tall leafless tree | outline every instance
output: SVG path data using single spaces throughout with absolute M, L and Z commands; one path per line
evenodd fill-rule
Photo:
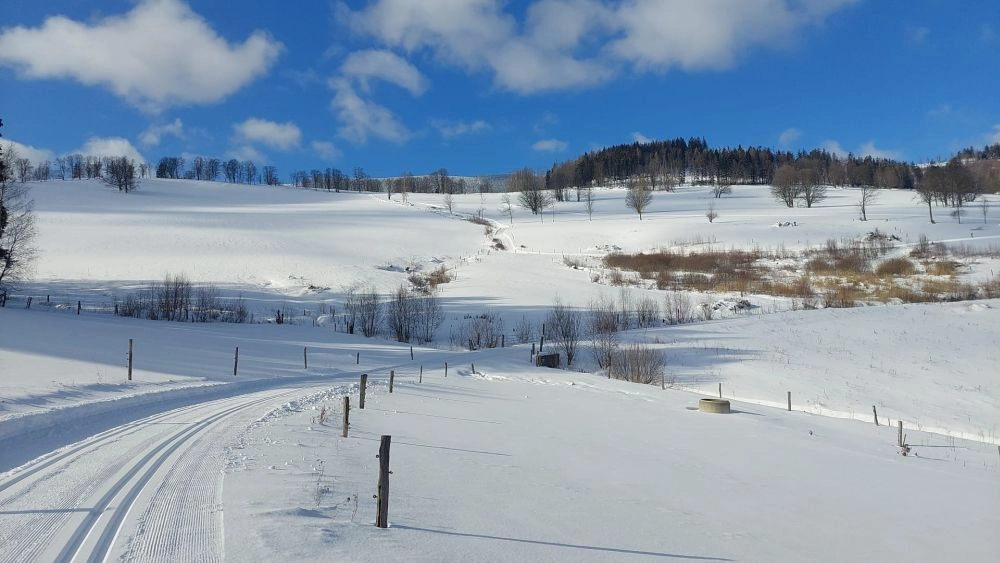
M 653 196 L 647 180 L 644 176 L 639 178 L 628 186 L 625 199 L 626 207 L 633 210 L 638 214 L 639 220 L 642 220 L 642 215 L 652 202 Z
M 127 157 L 122 156 L 118 157 L 108 158 L 104 168 L 104 174 L 105 182 L 112 186 L 117 188 L 120 192 L 128 193 L 135 190 L 138 185 L 138 177 L 135 162 Z
M 584 335 L 582 313 L 568 305 L 563 304 L 557 297 L 547 318 L 546 326 L 550 327 L 550 333 L 557 346 L 564 354 L 568 365 L 572 365 L 576 355 L 578 347 Z
M 6 292 L 31 275 L 32 266 L 36 253 L 33 242 L 36 233 L 32 202 L 30 198 L 29 188 L 24 183 L 16 184 L 12 176 L 13 166 L 17 156 L 12 146 L 0 147 L 0 293 Z M 0 121 L 0 128 L 4 124 Z
M 878 199 L 879 193 L 877 189 L 873 186 L 862 186 L 860 189 L 859 197 L 857 205 L 861 214 L 861 221 L 867 221 L 867 212 L 868 206 Z
M 798 176 L 798 172 L 791 164 L 784 164 L 775 171 L 772 182 L 771 193 L 774 198 L 783 203 L 790 208 L 794 207 L 795 201 L 800 193 L 800 185 Z

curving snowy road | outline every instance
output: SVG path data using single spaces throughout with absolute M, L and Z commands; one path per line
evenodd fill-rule
M 103 561 L 113 559 L 153 561 L 221 561 L 224 557 L 221 480 L 226 446 L 233 444 L 241 432 L 264 412 L 309 390 L 286 387 L 192 405 L 148 417 L 108 430 L 36 460 L 0 479 L 0 561 Z

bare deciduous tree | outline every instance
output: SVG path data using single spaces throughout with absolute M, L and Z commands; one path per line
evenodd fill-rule
M 592 215 L 594 207 L 594 201 L 593 188 L 589 186 L 583 189 L 583 200 L 585 208 L 588 214 L 588 220 L 592 220 Z
M 588 322 L 588 328 L 590 334 L 594 359 L 600 369 L 606 369 L 610 367 L 614 352 L 618 345 L 618 323 L 616 307 L 613 300 L 603 295 L 595 301 L 591 301 Z
M 513 225 L 513 207 L 509 192 L 501 195 L 501 204 L 500 211 L 505 214 L 508 215 L 510 224 Z
M 11 176 L 13 163 L 18 159 L 12 145 L 0 148 L 0 293 L 5 292 L 30 276 L 32 265 L 36 252 L 32 244 L 36 233 L 32 202 L 29 196 L 29 189 L 23 184 L 15 184 Z M 4 124 L 0 121 L 0 128 Z
M 385 319 L 388 330 L 395 337 L 398 342 L 410 342 L 414 332 L 417 319 L 417 298 L 405 284 L 399 286 L 391 295 L 386 304 L 386 310 Z
M 642 296 L 635 301 L 636 318 L 639 328 L 648 328 L 654 326 L 660 318 L 660 308 L 656 300 L 649 296 Z
M 562 303 L 557 297 L 547 318 L 546 326 L 550 327 L 550 333 L 558 348 L 564 353 L 568 367 L 573 364 L 579 344 L 583 337 L 583 323 L 582 314 L 577 310 Z
M 732 193 L 732 186 L 727 183 L 722 182 L 714 184 L 712 192 L 714 197 L 717 199 L 721 198 L 724 195 L 728 195 Z
M 536 215 L 542 215 L 545 209 L 552 205 L 552 197 L 544 187 L 542 179 L 530 169 L 524 168 L 513 173 L 508 181 L 508 192 L 519 192 L 518 199 L 518 204 L 529 210 Z
M 816 168 L 809 166 L 797 171 L 799 190 L 799 196 L 805 203 L 807 208 L 811 208 L 813 204 L 821 202 L 827 198 L 827 187 L 821 183 L 821 178 L 819 172 Z
M 711 224 L 718 217 L 718 213 L 716 211 L 715 202 L 710 202 L 706 213 L 706 217 Z
M 628 187 L 625 200 L 626 206 L 634 211 L 638 214 L 640 220 L 642 220 L 642 214 L 652 202 L 653 196 L 646 177 L 640 177 L 639 179 L 631 183 Z
M 879 193 L 874 186 L 861 186 L 857 205 L 861 214 L 861 221 L 867 221 L 867 212 L 868 206 L 878 199 Z
M 453 213 L 454 203 L 454 198 L 451 192 L 445 192 L 442 197 L 443 204 L 449 213 Z
M 794 207 L 795 201 L 800 192 L 800 186 L 797 172 L 793 166 L 788 164 L 784 164 L 775 171 L 772 181 L 771 193 L 774 198 L 783 203 L 790 208 Z
M 980 203 L 980 207 L 984 223 L 984 226 L 988 221 L 988 214 L 990 206 L 990 202 L 987 198 L 983 198 Z
M 108 158 L 104 168 L 104 174 L 105 182 L 112 186 L 117 188 L 120 192 L 128 193 L 135 190 L 138 186 L 138 180 L 135 162 L 124 156 Z
M 444 312 L 436 293 L 432 290 L 425 295 L 416 299 L 416 319 L 415 326 L 416 336 L 419 341 L 423 343 L 428 343 L 434 340 L 435 333 L 444 321 Z
M 615 352 L 609 372 L 609 376 L 618 379 L 625 380 L 636 383 L 649 384 L 660 382 L 664 376 L 665 362 L 663 352 L 647 345 L 635 343 Z
M 18 158 L 14 161 L 14 165 L 19 182 L 23 184 L 30 179 L 33 167 L 29 158 Z
M 274 186 L 280 184 L 280 180 L 278 176 L 277 168 L 271 165 L 263 166 L 262 172 L 263 178 L 263 182 L 265 185 Z

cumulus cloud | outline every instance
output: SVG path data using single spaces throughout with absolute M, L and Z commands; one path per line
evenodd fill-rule
M 110 16 L 88 23 L 82 23 L 63 16 L 48 17 L 38 28 L 14 27 L 0 32 L 0 65 L 16 67 L 22 77 L 32 79 L 72 79 L 89 86 L 102 86 L 144 110 L 157 111 L 169 106 L 213 103 L 225 98 L 266 73 L 274 63 L 282 50 L 282 45 L 263 31 L 255 31 L 244 42 L 231 44 L 217 34 L 207 22 L 180 0 L 142 0 L 126 14 Z
M 330 104 L 342 124 L 337 134 L 353 143 L 364 144 L 372 137 L 398 143 L 405 142 L 411 135 L 409 131 L 388 108 L 359 96 L 347 79 L 331 79 L 329 85 L 336 93 Z
M 438 62 L 470 71 L 490 71 L 498 87 L 523 94 L 605 83 L 626 67 L 638 72 L 664 72 L 677 68 L 693 71 L 727 68 L 751 48 L 785 45 L 806 27 L 819 24 L 832 13 L 860 0 L 740 0 L 535 0 L 528 5 L 520 22 L 507 4 L 488 0 L 375 0 L 359 11 L 353 11 L 341 4 L 340 13 L 353 29 L 368 35 L 386 47 L 411 53 L 425 50 Z
M 874 141 L 868 141 L 859 148 L 858 153 L 861 156 L 870 156 L 876 159 L 900 159 L 902 155 L 900 151 L 889 149 L 883 149 L 876 147 Z
M 778 138 L 779 147 L 785 148 L 789 147 L 793 143 L 801 137 L 801 131 L 795 128 L 788 128 L 781 132 Z
M 568 144 L 563 141 L 555 139 L 544 139 L 538 141 L 531 146 L 535 151 L 542 152 L 560 152 L 564 151 L 568 148 Z
M 857 150 L 852 153 L 844 148 L 837 140 L 827 140 L 822 143 L 821 148 L 833 155 L 842 158 L 852 154 L 856 156 L 863 157 L 869 156 L 876 159 L 898 159 L 902 158 L 902 152 L 895 150 L 878 148 L 873 141 L 869 141 L 861 145 Z
M 471 122 L 440 120 L 433 120 L 431 124 L 439 133 L 445 139 L 450 139 L 462 136 L 490 131 L 493 127 L 484 120 L 476 120 Z
M 835 156 L 842 158 L 847 156 L 850 153 L 844 149 L 840 143 L 834 140 L 827 140 L 822 143 L 821 148 L 827 152 Z
M 229 149 L 226 154 L 226 158 L 240 160 L 240 161 L 249 160 L 258 164 L 263 163 L 268 161 L 267 157 L 256 148 L 251 145 L 241 145 Z
M 69 153 L 76 153 L 87 156 L 104 157 L 118 157 L 125 156 L 137 162 L 145 162 L 145 158 L 127 139 L 120 137 L 90 137 L 84 145 Z
M 421 96 L 429 86 L 428 80 L 411 64 L 401 57 L 389 51 L 383 50 L 365 50 L 351 53 L 340 67 L 343 75 L 353 78 L 367 91 L 370 79 L 379 79 L 392 83 L 405 89 L 415 96 Z
M 3 148 L 3 152 L 5 156 L 12 153 L 18 158 L 27 158 L 33 164 L 37 164 L 46 161 L 51 161 L 55 158 L 55 154 L 50 150 L 20 143 L 10 139 L 0 139 L 0 144 Z
M 292 122 L 279 123 L 261 118 L 252 117 L 242 122 L 233 125 L 234 134 L 237 141 L 245 143 L 259 143 L 280 150 L 289 150 L 300 146 L 302 134 L 300 128 Z
M 183 137 L 184 132 L 183 128 L 183 124 L 180 118 L 175 118 L 173 122 L 162 125 L 152 125 L 140 134 L 140 141 L 143 145 L 150 146 L 156 146 L 160 144 L 161 138 L 165 135 L 171 135 L 179 138 Z
M 334 143 L 327 141 L 313 141 L 311 145 L 314 152 L 321 159 L 329 161 L 337 158 L 341 156 L 342 152 L 338 149 Z

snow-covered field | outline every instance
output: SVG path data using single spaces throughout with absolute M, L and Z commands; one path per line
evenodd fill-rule
M 896 236 L 901 253 L 922 236 L 972 248 L 1000 247 L 998 212 L 953 221 L 942 209 L 934 226 L 909 192 L 884 192 L 861 223 L 850 189 L 832 189 L 827 200 L 813 209 L 779 207 L 762 187 L 741 187 L 717 202 L 718 220 L 707 222 L 708 188 L 685 187 L 657 195 L 642 221 L 623 204 L 623 190 L 597 189 L 592 220 L 580 202 L 563 202 L 540 218 L 515 207 L 512 223 L 496 194 L 454 196 L 454 213 L 446 212 L 441 196 L 339 193 L 152 179 L 128 196 L 91 182 L 47 182 L 33 185 L 39 229 L 37 275 L 0 313 L 0 472 L 0 561 L 112 556 L 135 560 L 619 560 L 669 558 L 716 560 L 993 560 L 1000 552 L 1000 370 L 1000 300 L 793 311 L 790 300 L 748 295 L 754 311 L 699 323 L 634 330 L 625 337 L 666 351 L 666 388 L 611 381 L 596 373 L 586 349 L 574 371 L 530 367 L 528 343 L 514 346 L 511 329 L 522 317 L 538 323 L 556 298 L 579 308 L 621 289 L 592 282 L 598 260 L 610 249 L 747 248 L 802 250 L 878 230 Z M 444 264 L 455 278 L 440 288 L 447 319 L 430 346 L 410 346 L 338 332 L 326 311 L 340 309 L 345 285 L 368 280 L 384 292 Z M 216 285 L 225 297 L 241 296 L 254 314 L 254 324 L 178 323 L 119 318 L 108 313 L 115 300 L 169 273 Z M 497 312 L 506 322 L 509 347 L 472 352 L 449 348 L 450 327 L 484 311 Z M 393 435 L 389 530 L 373 527 L 378 441 L 381 434 Z M 358 374 L 371 374 L 367 409 L 352 409 L 351 437 L 340 438 L 341 397 L 349 393 L 356 408 Z M 716 394 L 720 387 L 737 412 L 726 417 L 695 412 L 699 396 Z M 961 270 L 964 279 L 988 279 L 1000 268 L 997 258 L 967 258 Z M 911 453 L 901 456 L 890 423 L 902 421 Z M 128 339 L 134 342 L 134 381 L 125 382 Z M 479 213 L 494 224 L 494 233 L 463 219 Z M 633 296 L 664 294 L 653 289 L 632 288 Z M 396 374 L 395 393 L 386 392 L 389 370 Z M 294 322 L 272 324 L 277 309 Z

